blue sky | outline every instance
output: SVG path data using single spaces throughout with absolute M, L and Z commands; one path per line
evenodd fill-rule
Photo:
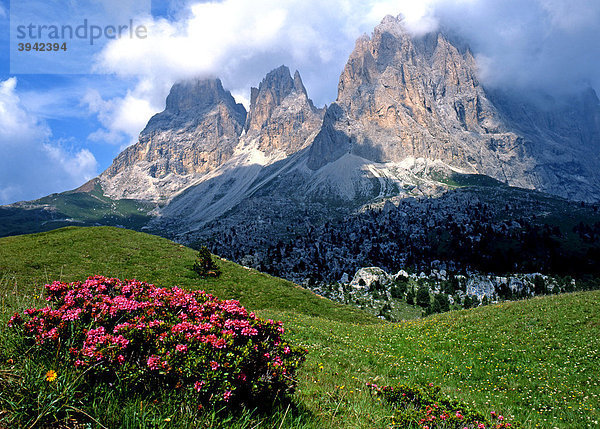
M 267 72 L 283 64 L 300 71 L 311 97 L 320 107 L 335 100 L 339 75 L 359 35 L 367 33 L 387 14 L 403 14 L 409 31 L 416 35 L 442 28 L 450 28 L 469 42 L 480 64 L 482 80 L 486 86 L 541 89 L 559 95 L 590 85 L 598 90 L 600 79 L 600 45 L 597 40 L 600 29 L 600 2 L 593 0 L 333 0 L 327 2 L 307 0 L 225 0 L 210 2 L 195 0 L 154 0 L 149 3 L 139 0 L 99 0 L 112 15 L 102 20 L 102 13 L 86 11 L 86 17 L 110 23 L 134 17 L 147 27 L 151 36 L 147 39 L 100 40 L 93 49 L 82 45 L 79 57 L 61 60 L 54 64 L 30 63 L 11 68 L 9 51 L 16 48 L 16 40 L 10 40 L 9 0 L 0 0 L 0 204 L 30 199 L 75 188 L 102 172 L 122 149 L 133 143 L 149 118 L 164 108 L 164 100 L 172 84 L 178 80 L 195 77 L 219 77 L 238 100 L 247 104 L 251 86 L 256 86 Z M 44 19 L 68 22 L 64 8 L 50 5 L 65 5 L 64 0 L 13 0 L 33 11 L 49 10 Z M 23 74 L 23 70 L 32 70 L 43 71 L 60 71 L 53 74 Z M 72 4 L 87 4 L 92 0 L 73 0 Z M 94 72 L 81 74 L 79 68 Z
M 103 99 L 111 99 L 125 96 L 129 88 L 135 85 L 135 78 L 119 77 L 112 74 L 34 74 L 10 73 L 10 6 L 8 0 L 0 0 L 0 82 L 16 81 L 10 94 L 16 96 L 19 100 L 12 100 L 13 114 L 23 113 L 31 120 L 30 126 L 40 130 L 30 136 L 37 141 L 13 145 L 0 142 L 0 174 L 0 204 L 37 198 L 51 193 L 64 191 L 79 186 L 89 179 L 94 177 L 107 167 L 123 147 L 132 142 L 127 134 L 116 135 L 111 139 L 89 138 L 94 132 L 104 127 L 97 113 L 88 109 L 83 101 L 90 91 L 98 91 Z M 158 17 L 168 17 L 173 15 L 175 2 L 156 2 L 151 12 Z M 87 150 L 93 157 L 79 156 Z M 79 162 L 82 168 L 72 168 Z M 39 171 L 40 169 L 53 171 L 53 173 Z M 9 112 L 0 110 L 5 117 Z

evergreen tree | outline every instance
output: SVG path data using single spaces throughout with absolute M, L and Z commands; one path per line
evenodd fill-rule
M 193 270 L 201 277 L 218 277 L 221 273 L 220 269 L 217 264 L 213 260 L 212 255 L 206 246 L 202 246 L 198 253 L 195 261 L 193 266 Z
M 434 300 L 433 304 L 437 310 L 438 308 L 439 310 L 435 312 L 446 312 L 450 310 L 450 305 L 448 297 L 446 294 L 437 294 L 434 296 Z
M 547 293 L 546 283 L 544 279 L 540 276 L 539 275 L 534 278 L 534 291 L 535 295 L 542 295 Z
M 417 291 L 416 298 L 416 304 L 423 308 L 426 308 L 430 306 L 430 298 L 429 289 L 426 285 L 421 285 Z
M 463 301 L 463 307 L 466 309 L 468 309 L 472 307 L 473 305 L 473 301 L 469 295 L 466 295 Z

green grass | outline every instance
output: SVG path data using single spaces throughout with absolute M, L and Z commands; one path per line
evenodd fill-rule
M 457 188 L 472 187 L 479 188 L 477 187 L 486 188 L 502 188 L 508 186 L 501 182 L 488 176 L 476 174 L 465 174 L 453 172 L 438 172 L 434 171 L 429 174 L 432 179 L 445 184 L 452 188 Z
M 308 342 L 310 351 L 307 365 L 306 395 L 315 401 L 309 405 L 316 408 L 337 386 L 345 385 L 344 391 L 362 390 L 364 381 L 379 377 L 378 384 L 413 383 L 422 384 L 432 382 L 443 387 L 448 395 L 473 404 L 485 411 L 495 410 L 514 416 L 527 427 L 596 428 L 600 419 L 600 389 L 598 377 L 600 373 L 600 292 L 591 292 L 533 299 L 444 314 L 424 319 L 376 326 L 347 326 L 337 322 L 276 313 L 268 315 L 286 320 L 294 340 Z M 323 371 L 319 371 L 319 363 L 323 363 Z
M 12 283 L 17 283 L 20 293 L 29 294 L 38 291 L 45 284 L 54 280 L 70 282 L 84 279 L 91 275 L 98 274 L 125 279 L 137 279 L 163 286 L 180 286 L 190 289 L 202 289 L 224 299 L 237 299 L 244 305 L 256 311 L 265 309 L 294 310 L 307 315 L 324 315 L 335 320 L 378 323 L 376 319 L 364 312 L 322 298 L 290 282 L 248 269 L 228 261 L 218 261 L 223 274 L 217 279 L 201 279 L 191 270 L 197 253 L 193 250 L 160 237 L 119 228 L 109 227 L 81 228 L 70 227 L 32 235 L 0 238 L 0 273 Z
M 414 383 L 437 383 L 450 396 L 473 405 L 485 413 L 494 410 L 513 416 L 528 428 L 596 428 L 600 419 L 600 335 L 600 291 L 540 298 L 479 308 L 397 323 L 384 323 L 363 312 L 325 300 L 288 282 L 261 274 L 224 261 L 220 262 L 223 273 L 220 279 L 200 280 L 190 271 L 195 252 L 160 238 L 120 229 L 102 227 L 90 229 L 70 228 L 35 235 L 0 239 L 0 351 L 0 384 L 20 371 L 19 362 L 28 361 L 31 386 L 44 386 L 42 376 L 48 367 L 16 355 L 14 364 L 9 364 L 10 337 L 3 325 L 13 309 L 42 303 L 39 297 L 43 283 L 53 279 L 79 280 L 92 273 L 145 280 L 164 286 L 179 285 L 207 290 L 222 298 L 235 298 L 262 316 L 284 320 L 289 340 L 308 348 L 309 356 L 300 373 L 300 385 L 290 408 L 283 407 L 266 415 L 247 410 L 236 416 L 208 413 L 200 420 L 192 422 L 184 404 L 164 397 L 156 404 L 130 398 L 122 408 L 123 398 L 115 394 L 99 394 L 94 406 L 86 411 L 112 426 L 134 427 L 142 420 L 147 427 L 185 427 L 191 424 L 201 427 L 386 428 L 393 411 L 366 391 L 365 382 L 374 380 L 377 384 Z M 0 398 L 11 393 L 0 389 Z M 111 416 L 121 416 L 114 422 Z

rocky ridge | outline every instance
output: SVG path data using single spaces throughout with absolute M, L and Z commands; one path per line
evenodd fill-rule
M 324 111 L 316 108 L 308 96 L 298 71 L 292 79 L 289 68 L 282 66 L 268 74 L 258 88 L 252 88 L 252 98 L 249 112 L 226 91 L 218 79 L 197 80 L 176 84 L 172 89 L 167 99 L 165 111 L 154 116 L 140 135 L 139 142 L 123 151 L 99 178 L 106 195 L 116 199 L 126 198 L 166 203 L 182 191 L 212 179 L 234 169 L 256 166 L 265 166 L 293 154 L 307 145 L 319 129 Z
M 410 37 L 398 18 L 388 17 L 375 29 L 372 37 L 364 36 L 359 39 L 340 78 L 337 101 L 328 108 L 322 129 L 311 147 L 308 166 L 315 171 L 349 153 L 357 155 L 374 162 L 402 162 L 410 157 L 437 160 L 463 172 L 487 175 L 512 186 L 539 190 L 574 199 L 597 199 L 600 195 L 600 182 L 593 172 L 598 166 L 598 141 L 600 106 L 594 92 L 590 90 L 581 98 L 572 100 L 568 108 L 557 106 L 541 108 L 525 101 L 518 104 L 511 95 L 494 93 L 492 98 L 477 79 L 477 64 L 470 50 L 451 40 L 441 33 L 432 33 L 420 38 Z
M 257 88 L 251 88 L 251 101 L 250 110 L 245 127 L 245 133 L 241 138 L 243 146 L 254 145 L 259 150 L 269 156 L 277 151 L 288 157 L 303 148 L 310 141 L 309 137 L 319 129 L 322 121 L 323 111 L 316 108 L 308 96 L 298 70 L 292 79 L 289 68 L 282 66 L 269 73 Z
M 369 208 L 390 199 L 441 195 L 452 187 L 453 174 L 482 174 L 512 186 L 540 190 L 573 199 L 596 200 L 600 195 L 600 178 L 595 172 L 600 165 L 597 153 L 600 130 L 600 106 L 593 90 L 564 104 L 545 99 L 545 109 L 531 100 L 518 100 L 506 92 L 487 91 L 477 79 L 477 64 L 469 48 L 439 32 L 412 38 L 398 18 L 386 17 L 371 35 L 359 38 L 339 81 L 337 100 L 324 110 L 317 109 L 310 100 L 298 72 L 293 76 L 285 65 L 269 73 L 251 93 L 251 108 L 247 114 L 218 83 L 188 83 L 174 87 L 164 112 L 154 117 L 141 135 L 138 144 L 126 150 L 100 178 L 105 192 L 112 196 L 164 201 L 165 205 L 150 226 L 161 233 L 184 241 L 195 241 L 213 221 L 225 229 L 263 217 L 271 231 L 288 229 L 290 222 L 301 226 L 302 218 L 290 220 L 294 212 L 325 221 Z

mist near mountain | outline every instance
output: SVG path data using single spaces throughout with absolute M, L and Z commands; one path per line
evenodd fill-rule
M 593 0 L 564 1 L 560 0 L 488 0 L 469 2 L 439 2 L 434 13 L 441 28 L 445 28 L 467 40 L 476 57 L 480 70 L 480 78 L 486 86 L 508 90 L 512 88 L 519 91 L 541 91 L 557 96 L 569 94 L 586 86 L 593 86 L 597 91 L 600 87 L 600 44 L 597 39 L 600 32 L 600 2 Z

